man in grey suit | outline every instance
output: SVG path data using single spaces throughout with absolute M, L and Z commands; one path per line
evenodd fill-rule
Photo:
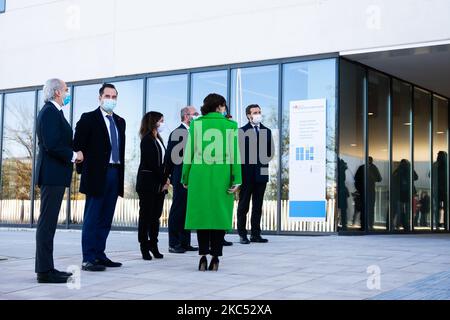
M 65 118 L 61 108 L 70 104 L 70 96 L 67 86 L 64 81 L 57 79 L 51 79 L 46 82 L 43 91 L 45 104 L 39 114 L 37 120 L 37 133 L 39 150 L 36 167 L 36 176 L 35 183 L 40 187 L 41 195 L 40 215 L 38 221 L 36 235 L 36 253 L 35 270 L 38 283 L 65 283 L 72 274 L 54 269 L 53 254 L 53 243 L 58 217 L 66 187 L 70 186 L 74 162 L 84 161 L 82 152 L 74 152 L 72 147 L 73 141 L 73 133 L 70 125 Z

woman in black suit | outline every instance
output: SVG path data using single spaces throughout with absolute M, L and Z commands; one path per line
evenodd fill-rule
M 151 252 L 155 258 L 160 259 L 164 256 L 158 251 L 158 238 L 160 219 L 162 213 L 164 200 L 169 184 L 168 178 L 164 176 L 164 156 L 166 150 L 162 139 L 159 133 L 162 131 L 164 120 L 163 114 L 156 112 L 148 112 L 143 118 L 141 122 L 140 134 L 141 140 L 140 148 L 141 152 L 141 158 L 137 176 L 136 186 L 136 190 L 139 196 L 139 203 L 140 207 L 138 225 L 138 238 L 143 260 L 152 260 L 150 253 Z

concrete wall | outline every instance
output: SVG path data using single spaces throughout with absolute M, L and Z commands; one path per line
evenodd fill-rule
M 165 1 L 119 0 L 7 0 L 6 13 L 0 15 L 0 89 L 15 88 L 40 85 L 49 77 L 59 77 L 68 81 L 75 81 L 135 74 L 297 56 L 402 45 L 416 45 L 423 42 L 450 40 L 450 1 L 446 0 L 225 0 L 169 0 Z

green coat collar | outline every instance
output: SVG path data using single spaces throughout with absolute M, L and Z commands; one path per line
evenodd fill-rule
M 217 112 L 210 112 L 212 113 L 207 113 L 209 114 L 202 116 L 205 118 L 213 118 L 218 119 L 222 118 L 225 119 L 225 118 L 221 113 Z

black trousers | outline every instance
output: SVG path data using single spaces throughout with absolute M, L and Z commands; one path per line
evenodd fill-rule
M 199 255 L 206 255 L 210 254 L 213 256 L 223 256 L 223 242 L 225 234 L 225 230 L 197 230 L 197 237 L 199 245 Z
M 36 248 L 35 271 L 37 273 L 44 273 L 54 269 L 53 250 L 54 237 L 56 230 L 58 217 L 66 187 L 62 186 L 41 186 L 41 197 L 40 214 L 37 225 L 36 236 Z
M 156 194 L 151 192 L 142 192 L 138 193 L 139 197 L 139 204 L 140 206 L 138 224 L 138 240 L 141 245 L 146 248 L 157 245 L 158 241 L 159 230 L 160 224 L 160 218 L 162 214 L 163 207 L 165 195 L 164 193 L 160 193 Z
M 261 235 L 261 230 L 260 225 L 262 213 L 262 209 L 263 201 L 267 183 L 245 183 L 241 185 L 240 192 L 240 197 L 238 205 L 237 214 L 237 224 L 238 232 L 240 236 L 247 236 L 246 223 L 247 219 L 247 215 L 249 208 L 250 200 L 252 200 L 251 232 L 251 237 L 257 237 Z
M 185 248 L 191 245 L 191 234 L 190 230 L 185 230 L 186 209 L 187 205 L 187 191 L 180 182 L 173 185 L 173 200 L 169 215 L 168 227 L 169 239 L 169 247 L 181 247 Z

